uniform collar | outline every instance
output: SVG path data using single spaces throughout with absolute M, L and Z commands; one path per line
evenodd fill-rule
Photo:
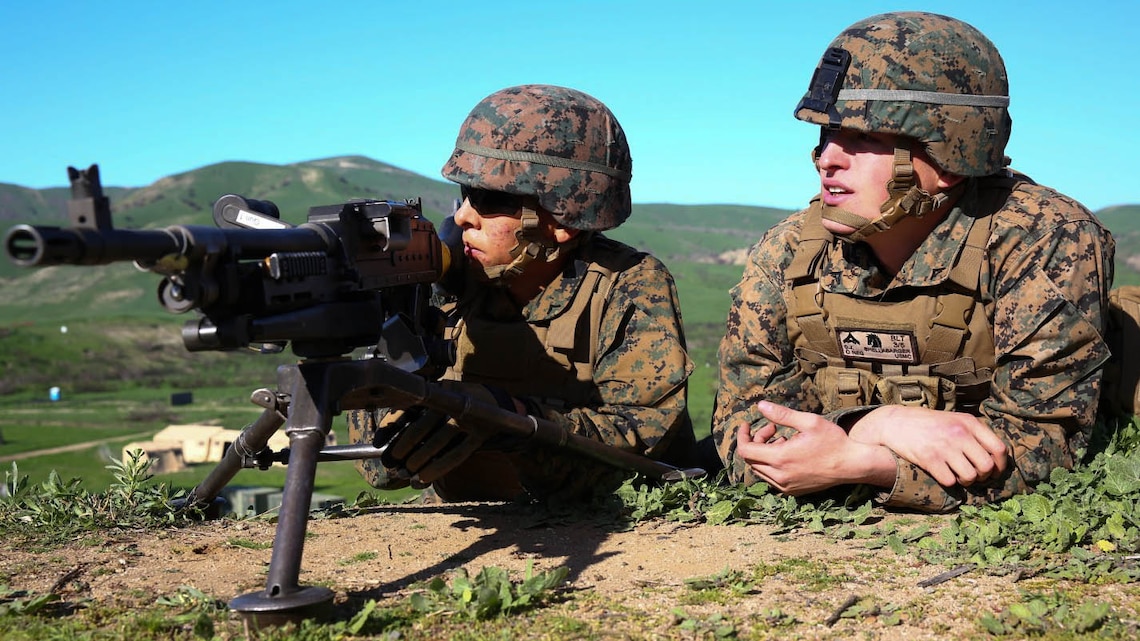
M 820 284 L 826 291 L 864 296 L 882 295 L 889 291 L 904 287 L 930 287 L 940 285 L 948 279 L 952 268 L 964 245 L 973 224 L 979 224 L 977 219 L 967 213 L 976 209 L 978 194 L 976 181 L 970 179 L 958 201 L 944 219 L 927 237 L 914 253 L 902 266 L 892 281 L 880 267 L 866 243 L 849 244 L 836 240 L 830 244 L 821 269 Z
M 568 259 L 564 268 L 555 279 L 524 307 L 523 314 L 532 321 L 543 321 L 555 318 L 568 309 L 583 281 L 589 267 L 588 262 L 584 259 L 582 250 L 578 247 Z

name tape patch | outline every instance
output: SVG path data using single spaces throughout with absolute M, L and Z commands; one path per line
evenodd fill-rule
M 845 359 L 874 361 L 903 364 L 919 364 L 917 341 L 913 332 L 899 331 L 840 329 L 838 333 L 838 343 L 839 351 Z

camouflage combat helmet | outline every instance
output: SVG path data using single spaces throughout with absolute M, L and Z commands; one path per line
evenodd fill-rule
M 830 45 L 822 57 L 807 92 L 795 109 L 795 118 L 830 129 L 845 128 L 864 132 L 902 135 L 919 141 L 932 160 L 943 170 L 962 176 L 985 176 L 999 172 L 1009 163 L 1003 154 L 1013 126 L 1008 111 L 1008 82 L 1004 63 L 995 45 L 971 25 L 947 16 L 921 12 L 899 12 L 871 16 L 845 29 Z M 940 204 L 923 197 L 912 191 L 909 158 L 896 167 L 896 179 L 891 186 L 892 198 L 883 207 L 907 207 L 908 211 L 895 211 L 896 219 L 908 213 L 919 216 Z M 889 228 L 889 219 L 879 229 Z
M 623 129 L 611 111 L 600 101 L 582 92 L 567 88 L 547 85 L 523 85 L 500 90 L 484 98 L 470 113 L 461 127 L 453 153 L 442 169 L 443 177 L 464 186 L 533 197 L 564 226 L 587 231 L 612 229 L 625 221 L 631 212 L 630 184 L 632 165 L 629 147 Z

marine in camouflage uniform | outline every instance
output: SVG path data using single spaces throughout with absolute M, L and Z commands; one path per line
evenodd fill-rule
M 574 433 L 629 451 L 673 462 L 691 451 L 694 439 L 686 404 L 687 379 L 693 367 L 686 350 L 679 305 L 673 277 L 658 259 L 603 236 L 603 231 L 620 225 L 631 213 L 629 186 L 632 163 L 624 132 L 608 107 L 576 89 L 528 84 L 495 92 L 477 104 L 461 127 L 454 152 L 441 171 L 444 177 L 461 185 L 464 201 L 453 219 L 463 233 L 470 273 L 456 303 L 450 306 L 448 333 L 457 346 L 456 363 L 440 378 L 446 387 L 512 411 L 546 418 Z M 350 412 L 350 439 L 388 446 L 386 458 L 357 463 L 368 482 L 379 488 L 430 484 L 443 500 L 580 499 L 615 489 L 627 473 L 576 455 L 453 421 L 438 413 L 413 408 L 401 412 Z M 508 257 L 491 265 L 489 240 L 504 218 L 514 230 Z
M 749 484 L 761 479 L 754 464 L 739 455 L 744 436 L 764 434 L 762 445 L 787 445 L 806 434 L 774 422 L 756 405 L 761 401 L 819 415 L 855 436 L 859 423 L 883 405 L 898 404 L 975 417 L 1003 443 L 1009 466 L 978 483 L 938 482 L 925 467 L 893 450 L 894 481 L 874 484 L 879 504 L 939 513 L 1028 491 L 1058 467 L 1071 467 L 1090 435 L 1096 416 L 1103 366 L 1110 354 L 1103 338 L 1114 247 L 1111 236 L 1088 210 L 1077 202 L 1008 169 L 1004 149 L 1011 128 L 1004 63 L 993 45 L 972 26 L 944 16 L 911 12 L 873 16 L 846 29 L 828 48 L 795 117 L 821 126 L 821 145 L 813 152 L 823 187 L 811 206 L 774 226 L 751 250 L 742 280 L 732 291 L 733 302 L 720 352 L 720 383 L 713 420 L 713 437 L 731 480 Z M 894 171 L 880 218 L 870 221 L 827 203 L 847 194 L 826 180 L 825 146 L 837 139 L 856 146 L 866 136 L 895 142 Z M 875 247 L 887 247 L 909 217 L 928 215 L 936 222 L 894 272 L 885 268 Z M 920 190 L 911 172 L 914 147 L 949 175 L 964 177 L 942 194 Z M 841 478 L 823 482 L 820 489 L 851 489 Z M 897 421 L 887 430 L 919 430 L 917 422 Z M 826 476 L 827 452 L 819 451 L 814 465 Z

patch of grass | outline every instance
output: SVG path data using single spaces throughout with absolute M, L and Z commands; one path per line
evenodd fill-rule
M 723 571 L 711 576 L 686 579 L 684 583 L 691 590 L 682 597 L 682 603 L 692 605 L 714 603 L 723 605 L 760 591 L 759 585 L 767 575 L 762 566 L 754 566 L 753 571 L 749 572 L 726 567 Z
M 141 429 L 138 425 L 120 423 L 110 424 L 78 425 L 61 421 L 46 422 L 41 418 L 31 422 L 20 421 L 19 417 L 9 414 L 0 421 L 0 425 L 4 438 L 2 453 L 6 457 L 26 452 L 72 445 L 77 443 L 116 439 L 125 440 L 133 438 L 149 438 L 156 430 Z
M 340 560 L 337 564 L 344 566 L 366 562 L 376 558 L 380 555 L 374 551 L 365 551 L 354 554 L 349 558 Z
M 30 399 L 47 400 L 49 387 L 61 388 L 61 401 L 78 394 L 117 394 L 125 390 L 192 389 L 216 387 L 221 380 L 237 385 L 245 382 L 251 389 L 275 384 L 275 366 L 294 359 L 288 355 L 267 356 L 244 352 L 186 352 L 180 340 L 181 320 L 164 313 L 165 317 L 158 321 L 134 316 L 106 316 L 74 323 L 30 322 L 0 326 L 0 362 L 6 373 L 0 381 L 0 394 L 19 394 Z
M 33 484 L 45 483 L 54 471 L 63 471 L 79 480 L 80 487 L 91 492 L 107 489 L 114 477 L 105 467 L 122 454 L 122 446 L 132 440 L 145 440 L 169 424 L 200 423 L 239 429 L 257 418 L 262 410 L 249 401 L 250 390 L 237 390 L 229 386 L 194 389 L 194 403 L 173 408 L 168 402 L 174 388 L 130 388 L 114 393 L 94 393 L 74 395 L 58 403 L 48 403 L 21 398 L 0 396 L 0 430 L 7 442 L 0 450 L 1 456 L 109 439 L 114 439 L 80 450 L 41 455 L 18 460 L 21 472 Z M 347 502 L 369 488 L 349 461 L 318 465 L 314 491 L 344 497 Z M 237 472 L 229 485 L 283 487 L 287 469 L 274 466 L 268 470 L 244 469 Z M 202 464 L 160 477 L 171 488 L 189 491 L 214 469 L 214 464 Z M 373 491 L 375 502 L 400 503 L 420 493 L 408 489 L 393 492 Z M 333 428 L 339 437 L 347 434 L 343 419 L 338 417 Z
M 869 502 L 856 496 L 848 497 L 848 504 L 842 504 L 831 498 L 814 502 L 776 494 L 763 482 L 746 487 L 727 484 L 722 473 L 713 478 L 685 479 L 681 481 L 661 485 L 645 484 L 633 479 L 619 488 L 617 495 L 626 507 L 627 516 L 635 522 L 655 518 L 686 522 L 705 522 L 714 525 L 728 523 L 757 523 L 776 526 L 778 532 L 804 529 L 821 532 L 827 527 L 842 524 L 860 525 L 872 516 L 873 510 Z
M 795 584 L 801 586 L 807 591 L 820 592 L 828 590 L 850 580 L 848 575 L 833 575 L 828 568 L 826 562 L 804 558 L 786 558 L 775 564 L 775 574 L 770 576 L 777 578 L 787 574 Z
M 225 605 L 189 587 L 184 587 L 176 594 L 160 598 L 150 604 L 109 606 L 94 602 L 68 602 L 53 594 L 30 595 L 12 594 L 0 585 L 0 636 L 7 641 L 60 641 L 69 640 L 110 641 L 114 639 L 188 639 L 237 638 L 241 636 L 242 623 L 231 617 Z M 37 601 L 47 605 L 32 612 L 4 612 L 4 606 L 18 603 L 22 598 L 24 602 Z
M 0 619 L 11 616 L 27 616 L 39 614 L 55 603 L 59 601 L 58 595 L 52 594 L 46 594 L 34 595 L 22 590 L 13 590 L 5 585 L 0 585 Z
M 251 539 L 239 537 L 227 540 L 226 544 L 232 547 L 257 550 L 272 548 L 272 541 L 256 541 Z
M 219 614 L 227 610 L 227 605 L 192 587 L 183 586 L 173 595 L 160 597 L 156 601 L 156 605 L 167 607 L 174 612 L 165 613 L 159 618 L 161 629 L 172 630 L 189 628 L 195 638 L 210 639 L 214 637 L 216 630 L 215 622 Z
M 47 455 L 17 461 L 19 471 L 30 485 L 43 485 L 58 482 L 61 478 L 57 470 L 64 470 L 68 474 L 74 475 L 72 479 L 76 485 L 76 489 L 94 493 L 106 490 L 114 480 L 114 475 L 106 466 L 122 453 L 116 448 L 112 450 L 112 445 L 108 444 L 78 451 Z
M 715 613 L 706 617 L 697 615 L 692 615 L 680 608 L 674 608 L 672 612 L 674 616 L 674 625 L 680 630 L 699 638 L 707 638 L 718 639 L 735 638 L 737 634 L 737 624 L 731 619 L 719 613 Z
M 71 541 L 86 532 L 120 528 L 146 528 L 171 527 L 194 515 L 187 513 L 176 513 L 172 502 L 181 496 L 181 492 L 172 492 L 166 485 L 150 483 L 149 462 L 135 454 L 123 461 L 115 460 L 108 466 L 114 480 L 105 493 L 92 493 L 82 488 L 77 478 L 65 482 L 54 472 L 39 486 L 29 486 L 15 462 L 5 474 L 5 496 L 0 499 L 0 535 L 10 539 L 35 541 L 49 545 Z
M 1039 573 L 1058 578 L 1090 582 L 1102 581 L 1129 582 L 1140 580 L 1140 453 L 1140 421 L 1133 419 L 1111 427 L 1088 459 L 1071 470 L 1055 469 L 1046 483 L 1039 484 L 1034 493 L 979 507 L 963 506 L 954 521 L 936 530 L 922 519 L 901 519 L 883 527 L 873 526 L 877 510 L 857 493 L 850 496 L 813 500 L 775 495 L 763 482 L 746 487 L 724 485 L 723 477 L 686 480 L 665 485 L 627 483 L 617 492 L 633 522 L 655 518 L 686 522 L 725 523 L 759 523 L 776 527 L 775 535 L 798 530 L 826 533 L 837 538 L 864 538 L 868 549 L 888 548 L 898 555 L 916 554 L 929 561 L 953 566 L 968 563 L 991 572 L 1032 576 Z

